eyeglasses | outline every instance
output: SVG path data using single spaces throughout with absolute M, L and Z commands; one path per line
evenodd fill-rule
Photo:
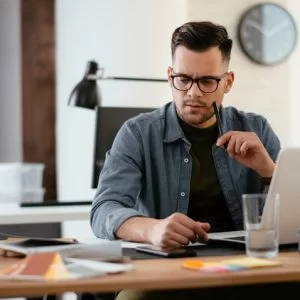
M 202 92 L 207 93 L 212 93 L 216 91 L 220 82 L 224 76 L 228 74 L 228 72 L 226 72 L 222 75 L 220 77 L 210 76 L 205 76 L 197 78 L 192 78 L 184 74 L 179 73 L 177 74 L 172 70 L 174 73 L 174 75 L 171 75 L 172 83 L 175 89 L 179 90 L 180 91 L 187 91 L 191 88 L 194 83 L 196 83 L 198 87 Z

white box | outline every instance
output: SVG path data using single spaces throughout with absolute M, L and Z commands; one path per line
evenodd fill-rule
M 20 203 L 22 198 L 22 190 L 20 189 L 15 189 L 0 187 L 0 203 Z
M 26 189 L 22 190 L 21 197 L 20 201 L 24 203 L 29 202 L 39 203 L 43 202 L 44 199 L 45 189 L 43 188 L 39 189 L 35 189 L 27 190 Z
M 43 176 L 45 164 L 41 163 L 0 163 L 0 188 L 21 189 L 32 190 L 41 189 L 43 185 Z
M 45 166 L 44 164 L 40 163 L 23 163 L 21 167 L 22 177 L 22 188 L 27 190 L 32 189 L 41 189 L 43 185 L 43 174 Z
M 20 163 L 0 163 L 0 188 L 21 188 L 22 184 L 22 178 L 21 174 Z

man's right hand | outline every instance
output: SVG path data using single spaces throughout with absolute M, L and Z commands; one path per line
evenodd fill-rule
M 159 220 L 155 220 L 152 224 L 147 233 L 147 240 L 153 244 L 165 248 L 173 248 L 171 249 L 179 248 L 184 245 L 187 245 L 191 241 L 193 242 L 199 239 L 202 240 L 207 240 L 207 232 L 210 228 L 210 225 L 207 223 L 203 223 L 195 221 L 185 215 L 181 213 L 175 213 L 164 219 Z

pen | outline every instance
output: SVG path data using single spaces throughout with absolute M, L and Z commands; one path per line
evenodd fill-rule
M 217 107 L 216 102 L 213 102 L 213 106 L 214 112 L 216 116 L 218 128 L 219 133 L 219 137 L 223 136 L 224 133 L 221 120 L 218 108 Z M 226 149 L 228 144 L 228 143 L 227 141 L 224 145 L 225 150 Z

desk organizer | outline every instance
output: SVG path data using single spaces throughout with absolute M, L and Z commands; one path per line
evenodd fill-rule
M 0 202 L 12 203 L 31 202 L 42 202 L 44 198 L 45 189 L 43 187 L 43 176 L 45 165 L 42 163 L 22 163 L 16 162 L 14 163 L 0 163 Z

